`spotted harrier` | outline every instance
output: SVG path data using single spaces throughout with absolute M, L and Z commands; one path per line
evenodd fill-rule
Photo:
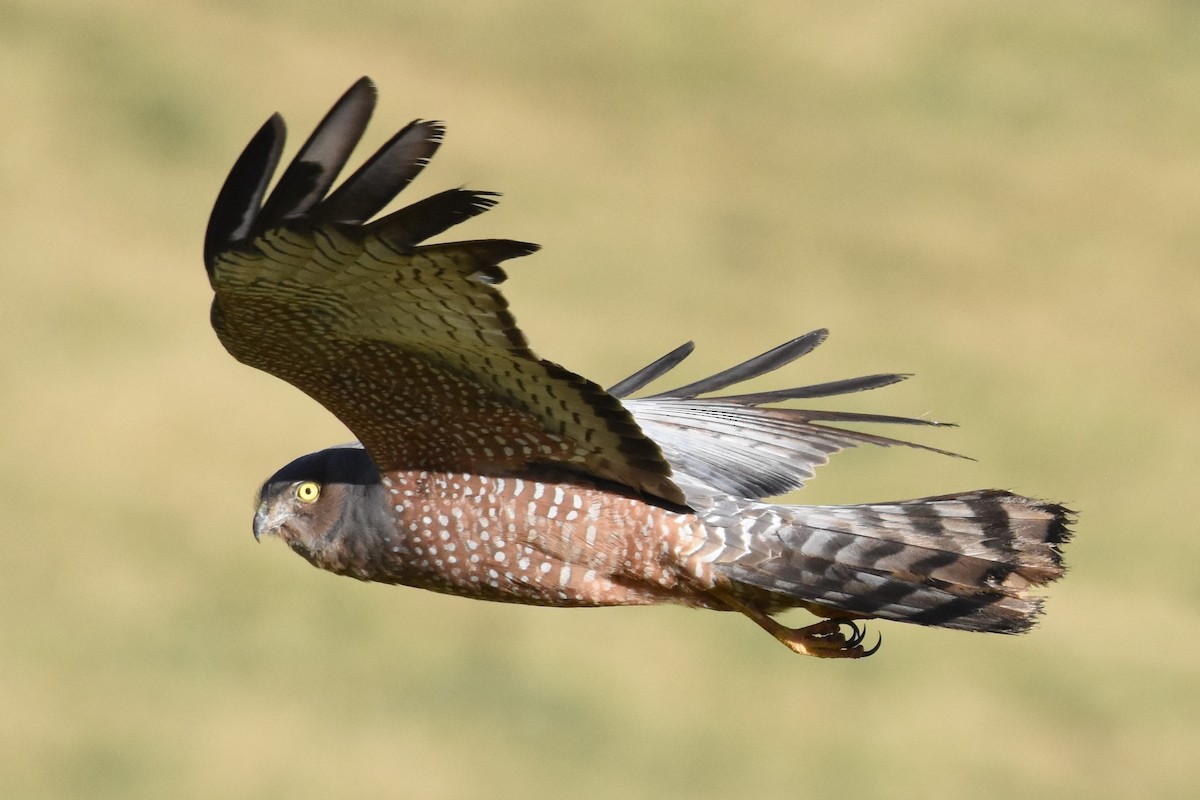
M 839 426 L 843 423 L 934 425 L 931 421 L 884 415 L 799 409 L 779 404 L 881 388 L 906 376 L 877 374 L 794 388 L 717 394 L 803 357 L 825 340 L 827 330 L 813 331 L 709 377 L 672 389 L 630 398 L 686 359 L 693 347 L 686 343 L 607 389 L 533 353 L 497 287 L 506 277 L 500 262 L 535 252 L 534 244 L 496 239 L 424 243 L 496 204 L 496 194 L 455 188 L 377 216 L 423 169 L 444 138 L 441 123 L 418 120 L 405 127 L 331 192 L 375 106 L 375 87 L 364 77 L 334 105 L 267 195 L 286 137 L 281 116 L 272 116 L 247 145 L 218 195 L 207 230 L 204 257 L 214 295 L 210 318 L 220 340 L 235 359 L 285 380 L 318 401 L 347 426 L 359 441 L 302 456 L 276 472 L 262 487 L 253 525 L 255 538 L 274 534 L 316 567 L 354 578 L 500 602 L 569 607 L 672 603 L 744 614 L 795 652 L 822 657 L 870 656 L 861 621 L 874 618 L 973 631 L 1016 633 L 1029 629 L 1043 602 L 1031 591 L 1062 576 L 1070 510 L 998 489 L 871 504 L 824 506 L 784 505 L 765 500 L 800 488 L 834 452 L 862 444 L 931 448 Z M 796 607 L 822 618 L 806 627 L 788 628 L 773 617 Z

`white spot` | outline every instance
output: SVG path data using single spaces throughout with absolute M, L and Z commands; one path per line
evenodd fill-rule
M 563 566 L 560 572 L 559 579 L 559 583 L 564 586 L 569 583 L 571 575 L 571 570 L 570 566 Z

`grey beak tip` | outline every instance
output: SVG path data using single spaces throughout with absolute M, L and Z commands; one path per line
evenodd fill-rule
M 252 528 L 253 535 L 256 542 L 261 542 L 261 536 L 263 532 L 263 527 L 266 521 L 266 510 L 261 508 L 255 512 Z

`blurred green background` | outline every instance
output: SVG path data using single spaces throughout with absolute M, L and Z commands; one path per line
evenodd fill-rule
M 0 0 L 0 334 L 0 475 L 0 784 L 6 797 L 172 798 L 459 797 L 1193 797 L 1200 780 L 1200 545 L 1194 515 L 1200 442 L 1200 7 L 1191 2 L 1097 3 L 529 2 Z M 382 102 L 367 143 L 375 146 L 413 117 L 447 119 L 450 138 L 411 196 L 460 185 L 505 191 L 505 203 L 460 232 L 541 241 L 545 251 L 511 265 L 508 297 L 538 352 L 607 383 L 689 337 L 701 348 L 682 371 L 688 379 L 822 325 L 833 338 L 770 386 L 897 370 L 918 378 L 835 406 L 955 420 L 961 429 L 922 432 L 922 441 L 977 456 L 977 463 L 897 450 L 845 453 L 801 497 L 808 502 L 855 502 L 999 486 L 1069 503 L 1081 512 L 1068 579 L 1053 588 L 1043 626 L 1016 640 L 881 624 L 883 651 L 863 663 L 820 662 L 791 655 L 743 618 L 671 608 L 564 611 L 490 605 L 319 574 L 275 542 L 253 543 L 250 504 L 261 479 L 293 456 L 348 438 L 342 426 L 295 390 L 228 358 L 209 329 L 200 244 L 211 201 L 241 146 L 272 110 L 286 114 L 295 146 L 339 93 L 363 73 L 379 82 Z

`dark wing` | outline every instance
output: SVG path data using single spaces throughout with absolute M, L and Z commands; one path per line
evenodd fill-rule
M 862 443 L 909 446 L 950 455 L 955 454 L 918 444 L 833 426 L 828 423 L 895 423 L 913 425 L 943 425 L 929 420 L 873 414 L 782 408 L 763 408 L 764 404 L 845 394 L 888 386 L 909 376 L 901 374 L 878 374 L 789 389 L 713 397 L 701 397 L 773 371 L 814 350 L 829 334 L 823 329 L 806 334 L 726 370 L 687 385 L 647 397 L 623 400 L 642 429 L 657 442 L 675 471 L 676 481 L 687 490 L 720 492 L 748 498 L 772 497 L 801 487 L 833 453 Z M 609 389 L 621 398 L 646 386 L 680 364 L 693 351 L 690 342 L 664 356 Z
M 211 321 L 222 343 L 236 359 L 284 379 L 316 399 L 352 429 L 382 471 L 399 468 L 500 473 L 533 465 L 555 464 L 682 505 L 685 501 L 661 452 L 617 399 L 594 383 L 534 355 L 496 287 L 506 277 L 498 263 L 536 251 L 536 245 L 506 240 L 483 240 L 424 245 L 420 243 L 495 205 L 495 194 L 457 190 L 445 191 L 368 223 L 425 166 L 443 138 L 440 123 L 416 121 L 397 134 L 336 190 L 326 196 L 365 128 L 375 102 L 375 87 L 364 77 L 339 99 L 262 202 L 283 146 L 284 124 L 277 114 L 261 128 L 236 163 L 216 201 L 205 239 L 205 260 L 214 293 Z

